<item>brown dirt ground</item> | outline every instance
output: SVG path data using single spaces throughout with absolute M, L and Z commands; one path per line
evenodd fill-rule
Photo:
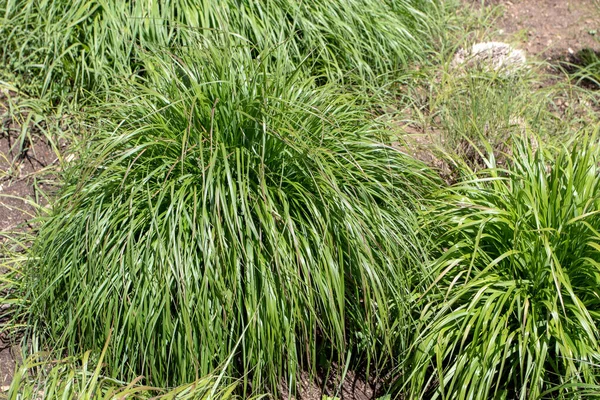
M 587 48 L 600 52 L 600 3 L 594 3 L 599 0 L 488 0 L 483 2 L 479 0 L 466 0 L 467 3 L 478 5 L 499 6 L 503 8 L 503 14 L 496 23 L 498 35 L 498 41 L 507 41 L 520 44 L 520 48 L 524 49 L 529 54 L 545 60 L 569 60 L 578 52 Z
M 301 374 L 299 379 L 298 392 L 296 397 L 288 397 L 287 390 L 287 386 L 281 384 L 280 391 L 280 395 L 283 400 L 321 400 L 325 395 L 343 400 L 368 400 L 377 398 L 377 392 L 380 387 L 378 384 L 371 382 L 365 382 L 365 379 L 351 371 L 347 372 L 342 385 L 340 385 L 340 371 L 336 370 L 331 373 L 331 378 L 324 380 L 319 377 L 312 379 L 306 374 Z
M 35 208 L 33 204 L 44 204 L 44 197 L 42 193 L 50 188 L 47 184 L 49 173 L 57 159 L 56 155 L 51 145 L 39 133 L 39 128 L 29 124 L 29 135 L 21 135 L 22 122 L 26 120 L 27 114 L 10 109 L 17 99 L 16 93 L 4 89 L 0 93 L 0 261 L 4 256 L 4 252 L 8 244 L 8 236 L 15 233 L 30 230 L 29 220 L 35 215 Z M 16 352 L 12 342 L 0 333 L 0 394 L 10 383 L 14 372 Z M 6 319 L 5 314 L 6 309 L 0 309 L 0 330 Z M 25 138 L 21 143 L 20 136 Z
M 35 209 L 28 201 L 39 203 L 43 200 L 42 194 L 45 178 L 44 173 L 56 162 L 57 158 L 51 146 L 45 141 L 37 138 L 31 143 L 25 143 L 25 148 L 22 152 L 17 149 L 19 145 L 17 136 L 9 129 L 0 131 L 0 232 L 10 232 L 25 226 L 35 213 Z

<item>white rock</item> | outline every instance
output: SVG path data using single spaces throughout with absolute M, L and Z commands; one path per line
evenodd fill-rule
M 525 67 L 526 63 L 526 56 L 523 50 L 513 48 L 511 45 L 501 42 L 483 42 L 474 44 L 470 50 L 460 48 L 456 53 L 452 62 L 452 67 L 478 68 L 486 70 L 500 71 L 504 73 L 511 74 Z

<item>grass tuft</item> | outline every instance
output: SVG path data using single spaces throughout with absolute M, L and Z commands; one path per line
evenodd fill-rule
M 70 357 L 63 359 L 53 359 L 41 354 L 32 355 L 19 366 L 5 395 L 5 400 L 25 400 L 36 399 L 53 400 L 77 398 L 82 400 L 101 399 L 137 399 L 190 400 L 195 399 L 218 400 L 231 400 L 239 398 L 234 394 L 236 387 L 236 382 L 217 374 L 212 374 L 196 380 L 190 383 L 167 389 L 144 385 L 142 376 L 138 377 L 130 382 L 123 382 L 102 375 L 102 363 L 105 353 L 104 349 L 97 358 L 90 350 L 79 357 Z
M 598 328 L 600 324 L 600 222 L 598 211 L 600 204 L 600 151 L 595 134 L 574 140 L 570 145 L 553 151 L 542 146 L 533 151 L 529 140 L 517 140 L 507 169 L 488 169 L 444 192 L 430 214 L 430 227 L 439 227 L 439 257 L 432 265 L 434 283 L 427 293 L 421 295 L 423 310 L 421 317 L 422 325 L 415 335 L 410 375 L 406 384 L 412 396 L 450 397 L 458 399 L 477 398 L 540 398 L 544 392 L 561 387 L 552 394 L 577 399 L 577 388 L 598 384 L 597 366 L 600 355 Z
M 351 97 L 327 86 L 315 90 L 313 80 L 280 72 L 265 57 L 253 58 L 247 48 L 219 48 L 209 46 L 193 53 L 147 60 L 149 81 L 158 82 L 153 89 L 137 88 L 127 102 L 106 106 L 107 117 L 93 136 L 78 165 L 65 173 L 65 187 L 39 232 L 26 273 L 31 344 L 65 349 L 70 355 L 101 347 L 113 328 L 112 339 L 106 353 L 107 374 L 127 381 L 144 374 L 152 384 L 163 386 L 192 381 L 219 368 L 232 353 L 236 355 L 227 373 L 246 378 L 245 390 L 274 389 L 283 378 L 292 381 L 299 370 L 313 371 L 333 361 L 345 366 L 347 353 L 362 355 L 353 361 L 381 368 L 390 358 L 392 350 L 403 350 L 411 320 L 407 301 L 411 287 L 419 284 L 426 252 L 421 246 L 416 214 L 420 198 L 438 184 L 427 168 L 392 148 L 386 132 L 368 121 L 368 114 Z

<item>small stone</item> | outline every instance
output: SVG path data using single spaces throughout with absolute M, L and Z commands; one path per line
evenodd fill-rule
M 507 74 L 511 74 L 522 68 L 526 65 L 526 56 L 523 50 L 513 48 L 511 45 L 501 42 L 485 42 L 474 44 L 470 50 L 460 48 L 455 55 L 451 65 L 453 67 L 478 68 L 497 71 L 501 71 Z

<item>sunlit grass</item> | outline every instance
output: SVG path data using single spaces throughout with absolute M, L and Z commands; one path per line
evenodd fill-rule
M 114 399 L 139 399 L 190 400 L 194 399 L 219 400 L 239 399 L 235 394 L 237 383 L 222 374 L 214 373 L 185 384 L 172 388 L 160 388 L 144 385 L 144 377 L 140 376 L 130 382 L 123 382 L 103 375 L 102 364 L 105 354 L 106 348 L 96 356 L 90 350 L 79 357 L 71 357 L 63 359 L 50 357 L 46 354 L 38 354 L 30 356 L 18 367 L 11 383 L 6 393 L 0 394 L 5 400 L 29 400 L 36 399 L 43 400 L 76 399 L 84 400 L 101 399 L 109 400 Z M 262 398 L 258 396 L 254 399 Z
M 292 381 L 300 369 L 314 372 L 324 363 L 366 363 L 374 370 L 390 363 L 393 355 L 405 349 L 411 323 L 408 296 L 412 287 L 419 285 L 427 252 L 421 245 L 417 222 L 420 198 L 437 185 L 437 180 L 425 166 L 390 147 L 387 133 L 369 121 L 369 115 L 348 95 L 328 86 L 315 89 L 312 80 L 278 71 L 277 66 L 252 59 L 247 48 L 218 48 L 207 43 L 203 50 L 171 57 L 165 54 L 146 61 L 152 89 L 142 87 L 124 94 L 127 101 L 102 107 L 107 117 L 92 134 L 77 166 L 65 172 L 65 188 L 40 228 L 25 274 L 29 331 L 27 338 L 35 345 L 64 349 L 70 354 L 101 347 L 110 329 L 114 330 L 106 355 L 107 374 L 126 380 L 145 374 L 150 383 L 163 386 L 189 382 L 218 368 L 237 349 L 228 374 L 245 377 L 245 392 L 275 387 L 283 378 Z
M 496 168 L 483 171 L 443 192 L 427 218 L 430 229 L 439 229 L 440 235 L 436 243 L 440 250 L 439 258 L 432 266 L 433 283 L 428 291 L 420 294 L 422 303 L 421 328 L 415 332 L 413 356 L 409 362 L 406 386 L 412 397 L 427 396 L 461 399 L 474 398 L 539 398 L 549 393 L 577 398 L 577 389 L 588 389 L 599 383 L 597 369 L 600 353 L 598 328 L 600 323 L 600 220 L 597 215 L 600 202 L 600 149 L 595 135 L 581 136 L 563 148 L 552 150 L 541 144 L 539 149 L 533 150 L 529 139 L 517 140 L 507 169 Z
M 421 69 L 411 75 L 406 73 L 402 86 L 402 96 L 392 117 L 399 140 L 409 148 L 413 148 L 447 169 L 441 172 L 455 180 L 476 170 L 488 167 L 488 155 L 493 155 L 497 164 L 502 165 L 510 155 L 513 136 L 539 136 L 529 144 L 535 148 L 538 141 L 551 144 L 560 143 L 571 138 L 587 127 L 598 124 L 599 118 L 597 110 L 599 104 L 595 92 L 570 82 L 568 74 L 548 74 L 547 63 L 528 64 L 526 68 L 512 75 L 506 76 L 494 71 L 483 71 L 476 69 L 458 70 L 450 65 L 451 57 L 440 55 L 441 65 Z
M 36 80 L 43 94 L 50 89 L 55 97 L 64 98 L 71 88 L 108 89 L 116 82 L 142 72 L 146 68 L 140 55 L 149 48 L 166 50 L 179 46 L 194 46 L 198 36 L 210 37 L 224 33 L 238 35 L 248 40 L 258 53 L 286 42 L 286 54 L 279 55 L 288 63 L 297 65 L 307 58 L 313 73 L 330 79 L 356 81 L 393 73 L 415 60 L 424 60 L 433 45 L 444 5 L 436 0 L 369 0 L 297 1 L 293 0 L 195 1 L 180 0 L 136 2 L 115 0 L 95 1 L 1 0 L 0 13 L 4 17 L 0 26 L 0 47 L 3 59 L 14 70 Z
M 5 240 L 0 251 L 0 333 L 21 344 L 26 354 L 8 393 L 10 399 L 45 398 L 243 398 L 264 392 L 276 398 L 294 393 L 295 378 L 325 380 L 329 370 L 347 370 L 399 398 L 497 399 L 592 398 L 599 392 L 600 252 L 598 138 L 580 131 L 598 123 L 596 93 L 543 74 L 536 64 L 512 77 L 478 70 L 459 71 L 448 66 L 458 45 L 489 39 L 490 12 L 446 14 L 456 1 L 399 0 L 267 1 L 64 1 L 0 0 L 0 45 L 5 66 L 16 73 L 11 89 L 25 100 L 10 115 L 31 115 L 36 133 L 55 143 L 66 107 L 83 113 L 84 124 L 67 136 L 71 144 L 68 158 L 56 146 L 57 166 L 50 171 L 65 185 L 58 196 L 48 193 L 48 207 L 29 202 L 39 213 L 24 232 L 0 233 Z M 398 151 L 398 130 L 407 124 L 428 138 L 422 145 L 431 160 L 451 165 L 452 187 L 446 187 L 426 165 Z M 24 128 L 13 149 L 23 152 L 33 133 Z M 372 119 L 393 122 L 383 127 Z

